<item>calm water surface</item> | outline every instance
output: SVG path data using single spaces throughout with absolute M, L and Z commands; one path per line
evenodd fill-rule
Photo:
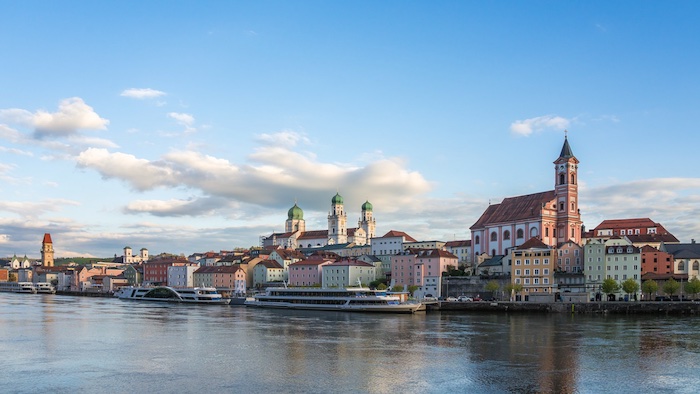
M 208 392 L 237 393 L 447 393 L 553 392 L 558 393 L 697 393 L 700 389 L 700 317 L 647 317 L 556 315 L 458 314 L 377 315 L 265 310 L 231 306 L 183 306 L 52 295 L 0 294 L 0 386 L 3 392 L 22 393 L 49 392 L 59 393 Z

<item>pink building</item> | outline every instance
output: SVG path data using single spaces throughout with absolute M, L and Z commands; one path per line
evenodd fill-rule
M 560 272 L 566 272 L 579 273 L 583 272 L 583 250 L 582 246 L 570 240 L 559 245 L 557 249 L 557 261 L 555 269 Z
M 312 258 L 304 260 L 298 261 L 289 265 L 289 284 L 293 286 L 313 286 L 322 284 L 322 267 L 329 264 L 333 263 L 333 260 L 318 258 Z
M 433 294 L 440 294 L 440 286 L 442 273 L 448 271 L 450 267 L 456 270 L 459 260 L 457 256 L 449 252 L 439 249 L 409 249 L 409 250 L 391 257 L 392 286 L 401 285 L 405 288 L 413 285 Z

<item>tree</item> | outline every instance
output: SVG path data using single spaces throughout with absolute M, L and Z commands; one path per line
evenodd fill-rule
M 17 281 L 17 277 L 16 274 L 11 272 L 8 276 L 8 281 L 11 282 L 15 282 Z
M 671 278 L 665 282 L 662 288 L 663 292 L 668 295 L 670 296 L 674 294 L 679 290 L 680 286 L 680 284 L 672 278 Z
M 523 285 L 519 283 L 509 283 L 505 285 L 504 289 L 510 298 L 511 293 L 519 294 L 523 289 Z
M 376 288 L 378 290 L 385 290 L 387 289 L 387 285 L 383 283 L 379 283 Z
M 607 278 L 603 281 L 602 286 L 602 291 L 610 297 L 611 295 L 616 293 L 620 290 L 620 286 L 619 285 L 614 279 L 610 278 Z
M 700 280 L 696 277 L 694 277 L 688 281 L 685 286 L 685 290 L 688 294 L 692 295 L 692 298 L 695 298 L 696 294 L 700 292 Z
M 413 285 L 411 285 L 407 287 L 407 291 L 410 293 L 411 297 L 415 291 L 419 289 L 419 286 Z
M 658 290 L 658 283 L 655 281 L 650 279 L 645 281 L 642 285 L 642 292 L 645 293 L 649 294 L 649 300 L 652 300 L 652 293 L 656 293 Z
M 622 283 L 622 290 L 629 295 L 628 296 L 628 297 L 631 301 L 631 299 L 630 295 L 633 294 L 637 295 L 636 294 L 639 290 L 640 287 L 638 283 L 635 279 L 631 278 L 629 278 Z
M 396 286 L 392 287 L 391 291 L 396 292 L 403 292 L 404 288 L 404 286 L 402 285 L 394 285 Z
M 490 280 L 492 281 L 487 282 L 485 286 L 485 290 L 492 293 L 495 298 L 497 294 L 497 293 L 500 289 L 500 284 L 499 282 L 495 280 Z

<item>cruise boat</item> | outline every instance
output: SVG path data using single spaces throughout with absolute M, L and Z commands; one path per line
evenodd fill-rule
M 158 286 L 156 287 L 125 287 L 116 292 L 115 296 L 121 299 L 128 300 L 137 300 L 167 302 L 208 304 L 215 304 L 226 305 L 231 301 L 222 297 L 215 288 L 207 287 L 183 288 L 174 288 L 166 286 Z
M 0 282 L 0 291 L 4 292 L 25 293 L 37 293 L 37 290 L 32 282 Z
M 402 303 L 397 296 L 388 295 L 385 291 L 362 288 L 288 288 L 274 287 L 268 288 L 264 294 L 255 295 L 253 299 L 246 301 L 245 306 L 271 308 L 314 310 L 360 312 L 401 313 L 412 313 L 425 310 L 425 306 L 420 303 Z
M 40 294 L 54 294 L 56 293 L 56 289 L 50 283 L 44 282 L 39 282 L 35 284 L 36 292 Z

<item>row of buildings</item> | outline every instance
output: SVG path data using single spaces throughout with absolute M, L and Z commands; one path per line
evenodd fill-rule
M 586 231 L 581 219 L 578 191 L 579 163 L 566 136 L 560 154 L 554 162 L 554 190 L 507 198 L 497 204 L 490 204 L 470 228 L 472 240 L 440 241 L 419 241 L 402 231 L 391 230 L 377 237 L 372 203 L 365 201 L 362 205 L 357 227 L 348 228 L 343 196 L 337 192 L 331 199 L 327 230 L 307 230 L 303 211 L 296 202 L 288 211 L 283 232 L 261 237 L 261 247 L 247 250 L 194 253 L 189 256 L 150 256 L 145 247 L 135 255 L 130 247 L 125 247 L 123 255 L 111 261 L 77 269 L 69 267 L 54 267 L 52 242 L 49 234 L 45 234 L 41 249 L 42 261 L 35 271 L 41 279 L 48 275 L 61 287 L 76 291 L 88 289 L 113 290 L 115 286 L 126 284 L 168 284 L 174 286 L 195 286 L 210 285 L 237 292 L 284 282 L 294 286 L 346 286 L 383 280 L 389 285 L 415 288 L 417 296 L 442 296 L 448 290 L 442 281 L 446 273 L 459 269 L 472 276 L 522 286 L 524 298 L 553 299 L 562 293 L 575 294 L 582 300 L 600 296 L 602 282 L 609 278 L 621 282 L 631 278 L 639 283 L 645 280 L 688 280 L 699 275 L 700 251 L 694 242 L 683 244 L 660 224 L 646 218 L 606 220 L 592 230 Z M 28 260 L 15 257 L 8 268 L 26 277 Z M 87 273 L 93 273 L 93 279 L 86 280 Z

